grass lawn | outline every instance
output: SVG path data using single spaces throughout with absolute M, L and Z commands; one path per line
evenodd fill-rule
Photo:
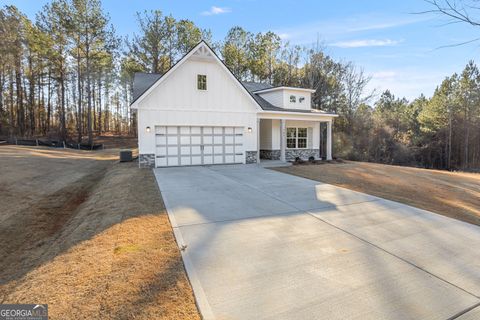
M 138 169 L 136 163 L 119 163 L 115 161 L 118 150 L 107 150 L 95 152 L 12 146 L 0 146 L 0 244 L 0 303 L 48 303 L 50 319 L 200 319 L 193 296 L 162 200 L 151 170 Z
M 480 225 L 480 174 L 442 171 L 413 168 L 361 162 L 346 161 L 345 163 L 337 163 L 317 165 L 295 165 L 290 167 L 273 169 L 283 172 L 339 186 L 407 204 L 470 223 Z

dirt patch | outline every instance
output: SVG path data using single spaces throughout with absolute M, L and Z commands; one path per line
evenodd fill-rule
M 137 137 L 131 136 L 125 136 L 105 135 L 101 135 L 103 136 L 98 136 L 93 140 L 97 144 L 103 144 L 105 148 L 109 149 L 114 148 L 126 148 L 133 149 L 138 147 L 138 141 Z
M 54 153 L 33 155 L 31 148 L 11 147 L 7 150 L 0 147 L 0 166 L 9 170 L 1 172 L 0 183 L 2 190 L 9 190 L 6 197 L 0 197 L 0 208 L 7 204 L 10 209 L 0 223 L 1 250 L 7 258 L 0 260 L 0 303 L 49 303 L 50 319 L 199 319 L 193 296 L 162 200 L 151 170 L 139 170 L 136 163 L 119 163 L 79 151 L 60 151 L 57 158 Z M 2 151 L 10 156 L 2 158 Z
M 360 162 L 345 161 L 344 164 L 311 165 L 305 166 L 301 165 L 274 169 L 283 172 L 343 187 L 403 203 L 438 213 L 443 215 L 474 224 L 480 225 L 480 174 L 470 173 L 455 173 L 443 171 L 422 169 Z

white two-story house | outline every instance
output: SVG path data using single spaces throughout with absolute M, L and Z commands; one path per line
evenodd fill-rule
M 132 108 L 137 111 L 138 129 L 139 161 L 140 167 L 156 167 L 225 164 L 241 164 L 256 163 L 264 159 L 291 161 L 298 157 L 303 159 L 324 157 L 328 160 L 332 158 L 332 121 L 337 115 L 313 109 L 311 105 L 311 96 L 314 90 L 302 88 L 276 87 L 263 83 L 241 82 L 235 77 L 206 43 L 202 41 L 196 46 L 163 75 L 139 73 L 135 75 Z M 321 123 L 326 123 L 326 134 L 322 137 L 320 127 Z M 321 156 L 320 150 L 324 144 Z

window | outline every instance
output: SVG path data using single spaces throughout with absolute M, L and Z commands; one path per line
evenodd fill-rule
M 290 102 L 292 103 L 296 103 L 296 96 L 292 95 L 290 97 Z
M 301 103 L 305 100 L 305 96 L 304 98 L 303 96 L 299 98 L 299 103 Z
M 287 148 L 296 148 L 296 128 L 287 128 Z
M 308 132 L 307 128 L 287 128 L 287 142 L 286 144 L 287 148 L 294 149 L 303 149 L 307 148 L 307 142 L 308 136 L 307 132 Z
M 207 90 L 207 76 L 205 75 L 197 75 L 197 89 L 200 90 Z

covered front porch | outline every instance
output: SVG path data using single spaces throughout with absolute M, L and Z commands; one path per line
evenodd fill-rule
M 307 113 L 297 112 L 263 112 L 258 115 L 257 124 L 257 129 L 258 148 L 257 153 L 259 156 L 257 161 L 266 160 L 294 161 L 297 157 L 303 160 L 307 160 L 310 158 L 332 160 L 332 123 L 335 115 L 327 114 L 320 112 L 311 112 Z

